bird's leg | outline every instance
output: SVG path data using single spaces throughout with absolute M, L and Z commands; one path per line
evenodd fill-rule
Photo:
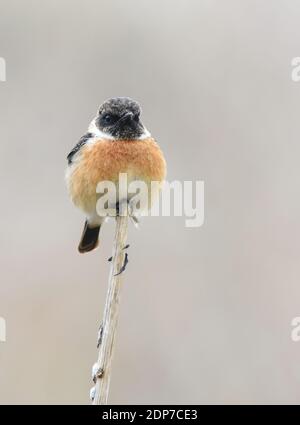
M 119 216 L 120 209 L 120 205 L 119 200 L 116 204 L 116 216 Z M 128 243 L 126 246 L 121 249 L 125 250 L 128 249 L 130 245 Z M 113 257 L 111 257 L 113 256 L 109 257 L 107 261 L 110 262 L 112 261 Z M 129 202 L 127 200 L 127 202 L 129 207 Z M 126 265 L 128 263 L 128 259 L 127 261 Z M 128 206 L 128 211 L 129 209 L 129 208 Z
M 128 205 L 128 200 L 121 200 L 116 202 L 116 217 L 120 216 L 125 216 L 127 215 L 129 210 Z
M 116 217 L 119 216 L 120 209 L 120 205 L 119 201 L 117 201 L 116 206 Z
M 139 226 L 139 221 L 136 214 L 134 213 L 132 205 L 130 202 L 130 200 L 128 200 L 128 211 L 129 217 L 130 217 L 132 221 L 136 228 L 137 227 Z
M 119 275 L 124 272 L 129 261 L 128 259 L 128 255 L 126 252 L 125 255 L 124 262 L 120 270 L 115 276 Z M 119 216 L 120 212 L 120 204 L 119 200 L 116 204 L 116 216 Z M 121 249 L 124 250 L 128 249 L 130 245 L 128 244 Z M 129 212 L 130 205 L 127 199 L 127 205 L 126 205 L 128 209 L 127 212 Z M 112 255 L 109 259 L 108 257 L 108 262 L 111 262 L 113 259 Z M 125 208 L 122 206 L 121 204 L 121 208 Z

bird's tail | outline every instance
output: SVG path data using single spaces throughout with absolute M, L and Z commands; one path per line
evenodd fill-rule
M 98 241 L 100 228 L 101 226 L 100 225 L 95 227 L 90 227 L 87 221 L 86 220 L 81 238 L 78 249 L 80 253 L 85 253 L 91 251 L 97 247 L 98 245 Z

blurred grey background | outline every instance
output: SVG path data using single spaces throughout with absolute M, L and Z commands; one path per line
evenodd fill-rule
M 7 343 L 0 343 L 0 403 L 89 403 L 92 364 L 96 361 L 96 337 L 104 306 L 113 233 L 113 221 L 102 232 L 101 250 L 81 257 L 76 249 L 85 218 L 69 202 L 64 181 L 66 155 L 84 132 L 102 101 L 111 96 L 131 96 L 143 105 L 143 121 L 160 143 L 168 162 L 168 180 L 205 180 L 205 224 L 197 229 L 185 227 L 183 217 L 144 218 L 140 232 L 131 225 L 129 261 L 122 290 L 121 311 L 113 369 L 110 402 L 116 403 L 298 403 L 300 391 L 300 345 L 291 340 L 291 319 L 300 315 L 300 270 L 299 115 L 300 85 L 291 80 L 291 58 L 300 55 L 300 1 L 218 0 L 138 0 L 32 1 L 0 0 L 0 55 L 7 61 L 7 82 L 0 84 L 0 188 L 1 192 L 0 259 L 0 314 L 7 322 Z

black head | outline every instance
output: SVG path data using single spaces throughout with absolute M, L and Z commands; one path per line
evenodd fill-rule
M 103 132 L 108 134 L 117 139 L 136 139 L 141 137 L 145 133 L 145 129 L 140 119 L 141 108 L 137 102 L 127 97 L 120 97 L 116 98 L 112 98 L 104 102 L 99 109 L 98 115 L 96 118 L 96 126 Z

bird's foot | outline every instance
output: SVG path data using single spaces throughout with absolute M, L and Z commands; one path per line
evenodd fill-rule
M 129 201 L 128 203 L 128 212 L 129 216 L 131 219 L 135 227 L 138 228 L 139 226 L 139 220 L 136 214 L 134 213 L 132 205 Z
M 128 215 L 129 207 L 128 201 L 124 200 L 120 201 L 117 201 L 115 208 L 116 210 L 116 217 L 122 216 L 126 216 Z

